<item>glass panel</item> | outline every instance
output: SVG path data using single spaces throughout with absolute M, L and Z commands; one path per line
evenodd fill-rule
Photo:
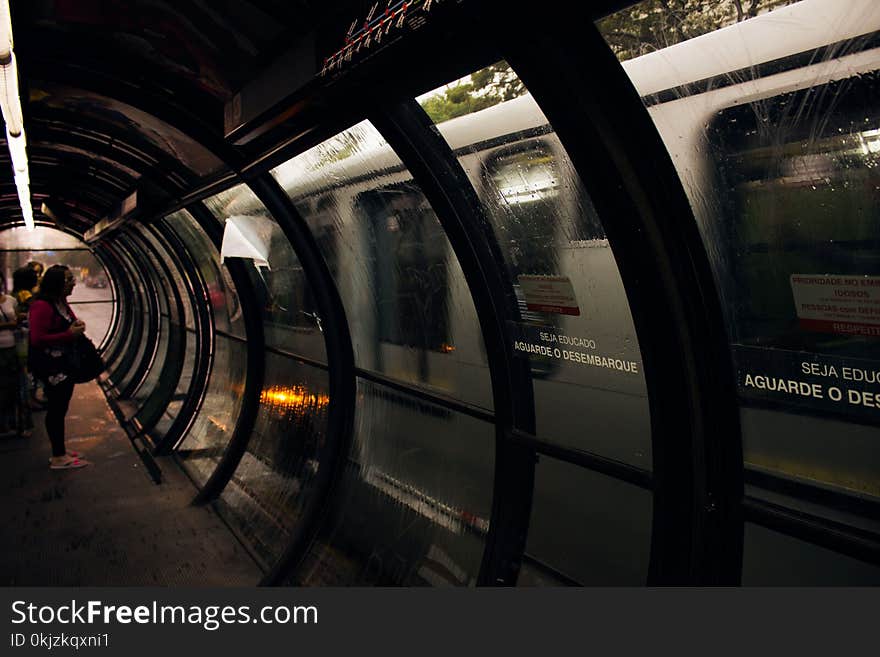
M 746 586 L 880 586 L 880 568 L 765 528 L 751 523 L 745 523 L 742 584 Z
M 518 582 L 519 586 L 540 586 L 570 584 L 598 586 L 618 585 L 637 586 L 644 585 L 647 579 L 650 554 L 653 500 L 651 492 L 577 466 L 542 455 L 537 464 L 533 504 L 526 550 L 529 557 L 525 562 Z
M 77 283 L 68 301 L 72 303 L 100 301 L 109 301 L 113 299 L 113 295 L 108 276 L 104 268 L 94 255 L 87 251 L 71 251 L 59 254 L 63 259 L 63 264 L 68 265 L 77 277 Z
M 244 224 L 259 237 L 268 250 L 267 267 L 253 267 L 257 273 L 255 292 L 263 312 L 265 338 L 267 345 L 322 362 L 327 362 L 323 336 L 322 321 L 317 312 L 312 291 L 297 256 L 277 222 L 271 217 L 263 204 L 246 185 L 240 185 L 205 201 L 205 204 L 223 224 L 231 217 Z
M 438 219 L 412 177 L 372 125 L 366 120 L 271 171 L 309 224 L 340 291 L 351 330 L 357 365 L 405 382 L 452 396 L 491 409 L 491 389 L 482 338 L 474 306 L 458 263 Z
M 30 262 L 38 262 L 45 269 L 52 265 L 57 264 L 68 266 L 76 276 L 76 284 L 68 300 L 71 303 L 105 301 L 112 301 L 113 297 L 108 275 L 103 266 L 91 251 L 81 248 L 76 250 L 52 251 L 27 250 L 23 251 L 0 251 L 0 269 L 10 291 L 14 287 L 13 274 L 16 270 L 25 266 Z M 6 247 L 0 240 L 0 248 Z M 80 247 L 85 246 L 79 242 Z
M 160 318 L 153 316 L 153 300 L 155 295 L 152 283 L 156 281 L 158 275 L 152 272 L 149 260 L 144 257 L 140 245 L 126 236 L 117 235 L 116 242 L 125 244 L 131 258 L 130 263 L 136 267 L 139 298 L 134 301 L 136 317 L 134 342 L 128 346 L 130 351 L 117 370 L 111 374 L 117 387 L 122 391 L 133 385 L 139 384 L 144 374 L 142 368 L 145 362 L 151 358 L 156 346 L 156 336 L 153 332 Z
M 880 495 L 880 444 L 875 440 L 880 396 L 880 258 L 880 111 L 880 60 L 874 36 L 880 25 L 880 3 L 849 0 L 837 2 L 753 3 L 759 15 L 737 22 L 736 14 L 707 25 L 704 36 L 625 61 L 623 66 L 645 103 L 682 180 L 714 266 L 726 313 L 733 356 L 737 366 L 740 399 L 743 411 L 743 441 L 746 466 L 855 494 Z M 622 31 L 645 36 L 657 30 L 644 27 L 668 18 L 651 2 L 637 5 L 609 19 Z M 649 37 L 641 48 L 622 49 L 618 32 L 600 23 L 606 38 L 623 59 L 657 47 Z M 686 18 L 692 23 L 704 20 L 694 13 Z
M 179 257 L 170 246 L 164 236 L 156 229 L 145 228 L 144 233 L 154 245 L 159 253 L 163 253 L 166 265 L 170 271 L 174 284 L 183 303 L 184 319 L 185 326 L 191 330 L 195 329 L 194 317 L 195 313 L 193 306 L 196 301 L 189 292 L 189 287 L 184 279 L 184 263 L 179 262 Z M 166 217 L 166 221 L 172 217 L 179 213 Z
M 618 268 L 599 219 L 567 155 L 546 118 L 514 72 L 502 61 L 419 98 L 424 108 L 436 118 L 455 117 L 437 125 L 477 191 L 494 229 L 520 309 L 519 321 L 513 326 L 515 353 L 531 362 L 538 434 L 544 440 L 598 454 L 647 469 L 651 468 L 650 419 L 640 351 Z M 569 419 L 573 406 L 590 418 L 591 432 Z
M 149 259 L 153 269 L 159 276 L 156 285 L 160 287 L 162 292 L 159 296 L 160 312 L 171 317 L 173 321 L 180 321 L 179 313 L 176 303 L 176 296 L 179 292 L 167 273 L 174 268 L 173 259 L 166 249 L 166 245 L 161 241 L 149 227 L 138 224 L 137 228 L 140 238 L 146 242 L 144 250 Z
M 22 226 L 0 231 L 0 249 L 25 249 L 39 251 L 49 251 L 59 249 L 81 249 L 86 245 L 78 238 L 62 231 L 46 227 L 36 227 L 31 232 Z
M 321 465 L 322 450 L 326 447 L 326 429 L 329 398 L 329 378 L 326 371 L 303 365 L 291 359 L 266 353 L 266 374 L 258 417 L 245 454 L 231 481 L 221 495 L 221 507 L 227 519 L 252 546 L 266 564 L 273 563 L 287 545 L 290 533 L 298 522 L 304 505 L 312 495 L 311 484 Z
M 185 346 L 183 354 L 183 362 L 176 388 L 170 402 L 166 406 L 151 434 L 157 441 L 166 435 L 175 421 L 190 390 L 195 365 L 196 347 L 196 337 L 194 332 L 184 330 Z M 219 354 L 222 359 L 222 350 L 223 344 L 217 348 L 215 355 L 215 364 Z M 171 329 L 172 335 L 182 329 L 179 325 L 172 324 Z M 198 423 L 199 415 L 193 422 Z M 227 359 L 220 362 L 227 362 Z
M 78 319 L 84 320 L 86 327 L 86 335 L 93 341 L 95 345 L 100 345 L 107 333 L 111 325 L 116 306 L 113 302 L 83 303 L 81 302 L 71 306 Z
M 134 396 L 141 406 L 137 414 L 138 421 L 149 430 L 162 414 L 165 406 L 169 403 L 181 372 L 185 356 L 181 351 L 185 344 L 183 335 L 179 325 L 173 324 L 163 317 L 160 332 L 160 340 L 155 360 L 149 371 L 145 381 L 136 392 Z
M 130 311 L 129 304 L 119 303 L 114 310 L 117 314 L 115 327 L 109 337 L 103 352 L 105 363 L 109 367 L 113 360 L 112 356 L 116 354 L 121 345 L 129 336 Z M 131 295 L 128 285 L 128 277 L 124 273 L 124 268 L 116 255 L 115 251 L 105 247 L 102 251 L 103 256 L 108 264 L 108 271 L 112 273 L 117 287 L 116 292 L 120 295 L 120 299 L 128 299 Z
M 329 528 L 318 538 L 297 575 L 297 583 L 308 585 L 403 585 L 456 586 L 473 584 L 479 569 L 491 507 L 495 443 L 494 426 L 385 387 L 359 380 L 355 437 L 342 484 L 335 498 Z
M 131 396 L 139 405 L 138 418 L 142 425 L 150 427 L 157 418 L 159 404 L 164 405 L 168 400 L 179 375 L 182 363 L 181 354 L 182 337 L 178 325 L 179 321 L 177 305 L 174 301 L 176 292 L 163 264 L 159 259 L 165 252 L 154 250 L 158 244 L 151 239 L 150 234 L 146 227 L 140 225 L 135 228 L 146 242 L 140 242 L 144 254 L 150 262 L 154 277 L 153 283 L 157 288 L 157 298 L 160 316 L 153 318 L 158 324 L 158 341 L 152 363 L 143 382 Z M 176 334 L 171 334 L 172 326 L 176 327 Z
M 179 449 L 179 454 L 184 464 L 198 483 L 204 483 L 217 465 L 233 433 L 240 410 L 247 366 L 247 349 L 244 343 L 218 335 L 215 339 L 215 350 L 212 368 L 205 396 L 200 410 Z M 177 391 L 187 390 L 192 374 L 192 366 L 186 367 Z
M 208 299 L 212 309 L 215 329 L 245 338 L 245 332 L 241 308 L 235 286 L 225 265 L 221 265 L 218 251 L 188 211 L 182 210 L 166 217 L 166 220 L 186 247 L 200 272 L 207 288 Z
M 160 317 L 158 320 L 158 332 L 157 343 L 151 364 L 142 383 L 133 394 L 132 398 L 142 405 L 153 392 L 163 372 L 163 367 L 168 357 L 169 331 L 170 324 L 166 317 Z
M 125 269 L 128 282 L 131 287 L 125 297 L 125 311 L 129 319 L 122 348 L 116 355 L 115 359 L 107 363 L 107 368 L 110 377 L 117 386 L 122 378 L 127 374 L 142 343 L 145 329 L 144 322 L 145 289 L 138 269 L 132 261 L 127 251 L 119 247 L 116 252 Z

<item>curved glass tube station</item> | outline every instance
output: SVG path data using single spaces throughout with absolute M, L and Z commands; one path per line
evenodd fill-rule
M 695 3 L 690 15 L 671 14 L 658 1 L 566 3 L 537 21 L 496 0 L 309 3 L 244 0 L 211 10 L 199 3 L 129 1 L 105 6 L 13 2 L 11 8 L 36 228 L 25 228 L 12 176 L 0 175 L 0 264 L 10 290 L 13 271 L 30 261 L 68 264 L 78 280 L 70 301 L 107 364 L 97 382 L 76 387 L 67 433 L 88 413 L 77 396 L 99 388 L 133 465 L 111 490 L 121 510 L 136 480 L 146 486 L 138 523 L 147 534 L 174 514 L 173 504 L 211 516 L 249 574 L 220 583 L 306 586 L 877 585 L 880 579 L 880 4 L 872 0 L 762 0 L 738 16 L 735 3 Z M 43 460 L 26 477 L 74 488 L 114 472 L 111 456 L 78 473 L 49 473 L 38 412 L 29 446 Z M 168 568 L 184 559 L 162 542 L 148 545 Z M 212 553 L 213 533 L 191 539 L 193 553 Z M 117 583 L 143 582 L 132 556 Z M 36 570 L 23 570 L 16 582 L 42 582 Z

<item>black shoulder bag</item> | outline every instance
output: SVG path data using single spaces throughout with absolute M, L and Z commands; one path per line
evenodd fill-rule
M 61 381 L 52 381 L 63 373 L 65 379 L 69 377 L 74 383 L 83 383 L 96 379 L 105 368 L 103 361 L 93 342 L 83 334 L 79 334 L 73 340 L 55 345 L 30 348 L 28 358 L 28 368 L 35 377 L 51 385 Z M 53 304 L 53 310 L 69 327 L 72 322 L 63 316 Z

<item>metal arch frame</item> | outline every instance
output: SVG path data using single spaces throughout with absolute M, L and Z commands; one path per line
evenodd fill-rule
M 231 479 L 249 443 L 257 418 L 265 375 L 265 359 L 263 354 L 265 345 L 262 314 L 254 302 L 255 296 L 251 294 L 252 288 L 243 260 L 232 259 L 227 266 L 236 288 L 244 319 L 247 350 L 247 359 L 244 390 L 242 394 L 242 403 L 234 428 L 222 457 L 193 500 L 193 504 L 208 504 L 217 498 Z M 222 240 L 222 231 L 216 219 L 203 203 L 197 202 L 186 208 L 219 251 Z M 216 330 L 212 320 L 211 331 Z
M 185 400 L 177 416 L 162 439 L 154 447 L 153 453 L 159 455 L 171 453 L 184 437 L 194 421 L 206 393 L 208 377 L 213 361 L 213 315 L 207 300 L 206 286 L 197 267 L 189 255 L 185 247 L 171 227 L 162 220 L 149 226 L 174 256 L 178 265 L 182 280 L 187 287 L 188 294 L 193 303 L 192 307 L 194 327 L 196 338 L 196 351 L 192 376 Z M 184 326 L 185 332 L 190 330 Z
M 126 302 L 136 301 L 139 305 L 129 313 L 131 320 L 131 331 L 123 349 L 119 353 L 109 373 L 108 380 L 115 392 L 113 397 L 120 398 L 123 391 L 120 387 L 124 378 L 135 364 L 138 348 L 144 337 L 144 311 L 147 306 L 147 299 L 140 294 L 139 287 L 135 282 L 139 278 L 143 288 L 144 295 L 147 295 L 147 286 L 144 280 L 143 273 L 139 269 L 136 260 L 129 251 L 127 246 L 123 241 L 116 239 L 113 244 L 126 264 L 133 281 L 131 297 Z
M 118 285 L 116 280 L 107 264 L 107 258 L 100 244 L 90 248 L 92 252 L 105 271 L 110 285 L 113 308 L 110 324 L 101 342 L 97 348 L 102 355 L 108 345 L 116 329 L 118 321 L 119 296 Z
M 38 214 L 35 218 L 35 227 L 40 228 L 48 228 L 62 232 L 79 240 L 82 241 L 82 234 L 68 227 L 57 224 L 47 219 L 43 219 Z M 11 220 L 7 214 L 0 221 L 0 232 L 11 229 L 24 227 L 23 219 L 18 216 Z
M 88 157 L 84 154 L 65 151 L 53 151 L 29 144 L 29 166 L 35 173 L 44 168 L 52 173 L 44 176 L 35 176 L 35 180 L 46 181 L 41 184 L 46 188 L 56 187 L 56 180 L 62 178 L 76 188 L 87 185 L 110 197 L 126 194 L 136 183 L 136 178 L 116 168 L 110 168 L 103 161 Z M 93 191 L 93 196 L 97 198 L 100 194 Z
M 114 339 L 108 342 L 104 356 L 107 373 L 107 377 L 105 381 L 105 393 L 110 391 L 110 367 L 118 360 L 130 334 L 131 312 L 128 304 L 119 303 L 117 310 L 119 320 L 118 325 L 119 329 L 116 334 Z M 116 280 L 121 290 L 120 299 L 129 299 L 133 297 L 132 282 L 126 265 L 122 259 L 115 244 L 105 243 L 103 247 L 108 258 L 108 262 L 112 262 L 117 271 Z
M 134 367 L 128 384 L 120 390 L 120 398 L 130 398 L 142 384 L 155 357 L 156 350 L 158 346 L 159 324 L 159 308 L 158 293 L 153 275 L 158 273 L 153 271 L 152 264 L 146 259 L 137 258 L 133 255 L 138 252 L 138 240 L 134 238 L 132 233 L 127 232 L 118 236 L 117 241 L 123 241 L 130 240 L 134 242 L 131 254 L 140 270 L 141 276 L 145 283 L 146 303 L 144 310 L 146 329 L 146 345 L 143 353 L 137 363 L 133 363 Z
M 114 287 L 117 303 L 111 325 L 111 330 L 108 331 L 107 337 L 101 346 L 101 350 L 105 363 L 109 362 L 112 354 L 112 350 L 117 347 L 122 333 L 119 329 L 123 325 L 124 321 L 122 309 L 122 305 L 118 303 L 118 299 L 122 296 L 121 290 L 126 289 L 127 284 L 120 270 L 119 264 L 116 260 L 116 256 L 102 244 L 101 247 L 105 267 L 109 273 Z
M 588 15 L 546 25 L 538 34 L 504 10 L 499 0 L 481 4 L 474 19 L 500 36 L 499 49 L 523 80 L 554 127 L 601 217 L 614 217 L 604 223 L 626 289 L 642 353 L 651 413 L 655 492 L 649 584 L 739 584 L 741 570 L 743 533 L 742 516 L 743 466 L 735 383 L 722 313 L 708 256 L 680 179 L 652 121 L 626 75 Z
M 508 322 L 520 319 L 514 290 L 492 227 L 468 178 L 448 144 L 433 128 L 433 122 L 415 100 L 378 110 L 370 119 L 407 167 L 434 209 L 461 267 L 480 322 L 492 385 L 496 434 L 495 470 L 491 516 L 483 557 L 477 581 L 478 585 L 515 585 L 524 553 L 531 511 L 536 455 L 532 446 L 510 440 L 513 432 L 535 434 L 535 410 L 530 368 L 526 361 L 514 357 Z
M 162 253 L 158 252 L 151 241 L 144 234 L 139 234 L 140 240 L 146 249 L 150 250 L 162 268 L 165 284 L 163 288 L 169 310 L 169 352 L 173 344 L 185 346 L 185 338 L 186 328 L 183 322 L 184 312 L 183 303 L 179 291 L 173 281 L 173 276 Z M 179 358 L 166 358 L 167 362 L 162 364 L 162 371 L 159 376 L 163 378 L 167 375 L 169 379 L 173 379 L 173 384 L 168 389 L 167 395 L 160 405 L 160 409 L 166 408 L 171 401 L 179 383 L 180 377 L 183 370 L 183 360 Z M 146 400 L 131 419 L 131 423 L 136 423 L 136 429 L 139 433 L 149 436 L 149 432 L 153 429 L 161 417 L 161 411 L 145 422 L 138 418 L 147 404 Z M 175 310 L 178 320 L 175 332 L 171 311 L 172 306 Z M 141 230 L 145 232 L 150 229 L 146 226 L 140 225 Z M 150 395 L 151 399 L 156 393 L 155 389 Z M 168 297 L 168 289 L 171 293 L 171 298 Z
M 200 105 L 180 105 L 172 95 L 157 94 L 154 89 L 144 93 L 129 81 L 107 71 L 86 75 L 74 66 L 59 68 L 58 62 L 42 57 L 39 51 L 30 51 L 21 55 L 28 58 L 28 74 L 32 79 L 68 86 L 120 102 L 142 111 L 198 143 L 222 163 L 229 164 L 240 163 L 242 156 L 222 139 L 222 135 L 205 120 L 190 110 Z M 223 108 L 218 101 L 215 107 L 217 123 L 222 125 Z
M 146 253 L 150 253 L 161 268 L 157 270 L 148 256 L 147 260 L 151 271 L 156 274 L 159 281 L 154 287 L 157 298 L 161 294 L 169 311 L 169 349 L 174 339 L 179 346 L 185 339 L 183 327 L 172 336 L 170 309 L 174 305 L 182 315 L 183 304 L 176 286 L 171 283 L 173 279 L 164 258 L 156 250 L 152 243 L 139 230 L 128 230 L 126 236 L 137 244 Z M 166 354 L 165 361 L 161 365 L 161 378 L 167 373 L 168 377 L 174 380 L 174 387 L 169 388 L 170 392 L 163 407 L 170 401 L 183 370 L 183 362 L 178 358 L 168 358 Z M 146 381 L 152 369 L 156 364 L 162 327 L 161 302 L 156 309 L 156 332 L 155 347 L 140 382 L 131 394 L 137 393 Z M 135 427 L 137 433 L 148 434 L 160 417 L 161 413 L 146 424 L 138 420 Z M 134 423 L 146 403 L 146 398 L 128 422 Z M 148 398 L 155 394 L 155 389 L 148 394 Z M 169 298 L 168 288 L 171 288 L 171 298 Z M 141 225 L 142 230 L 147 227 Z
M 135 317 L 132 306 L 132 302 L 135 298 L 136 273 L 132 272 L 127 256 L 119 244 L 115 242 L 108 244 L 108 252 L 112 252 L 116 262 L 122 272 L 126 290 L 124 297 L 125 301 L 121 310 L 124 321 L 125 330 L 121 332 L 118 343 L 113 346 L 107 360 L 108 370 L 108 380 L 111 372 L 118 368 L 120 362 L 125 356 L 129 343 L 134 335 Z
M 156 181 L 179 179 L 191 185 L 197 182 L 198 178 L 188 167 L 149 141 L 128 133 L 118 133 L 112 124 L 103 123 L 97 120 L 84 117 L 78 119 L 76 132 L 62 129 L 68 114 L 60 110 L 43 110 L 39 116 L 31 121 L 36 125 L 31 129 L 34 133 L 33 140 L 38 144 L 42 144 L 59 133 L 64 137 L 60 142 L 73 148 L 80 148 L 86 152 L 94 152 L 98 155 Z
M 323 455 L 310 500 L 306 502 L 299 522 L 283 552 L 263 579 L 260 585 L 278 585 L 293 571 L 305 555 L 309 545 L 321 530 L 334 497 L 333 493 L 342 478 L 353 438 L 356 396 L 356 381 L 353 348 L 344 306 L 330 271 L 307 224 L 275 180 L 268 173 L 249 181 L 249 186 L 276 221 L 299 259 L 308 282 L 312 287 L 318 311 L 324 319 L 324 335 L 328 366 L 330 401 L 328 411 L 326 442 L 330 449 Z

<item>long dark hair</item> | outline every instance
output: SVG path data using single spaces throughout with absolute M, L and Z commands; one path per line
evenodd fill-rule
M 47 301 L 54 302 L 62 301 L 64 298 L 64 291 L 66 283 L 66 274 L 69 270 L 68 266 L 60 265 L 53 265 L 46 270 L 40 282 L 39 293 L 39 298 Z

